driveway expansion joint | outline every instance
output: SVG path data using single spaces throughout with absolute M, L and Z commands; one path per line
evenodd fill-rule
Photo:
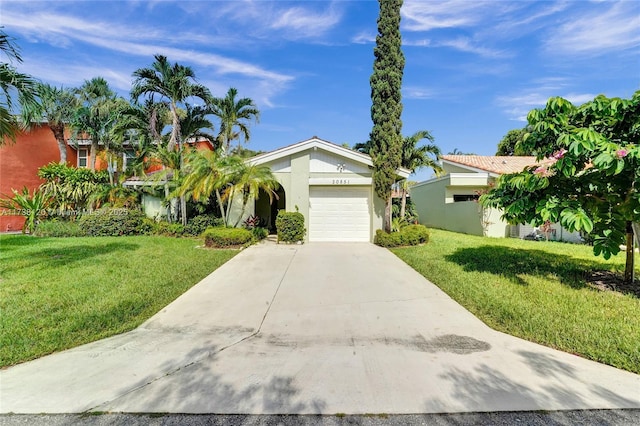
M 236 346 L 246 341 L 255 337 L 259 334 L 273 303 L 286 276 L 298 250 L 296 249 L 293 255 L 289 261 L 278 283 L 278 285 L 257 329 L 249 335 L 235 342 L 221 348 L 217 350 L 208 352 L 202 356 L 197 358 L 190 362 L 176 368 L 156 377 L 144 384 L 132 388 L 112 399 L 104 402 L 84 411 L 85 414 L 97 411 L 100 407 L 113 402 L 131 393 L 142 389 L 163 378 L 171 376 L 181 370 L 197 364 L 232 347 Z

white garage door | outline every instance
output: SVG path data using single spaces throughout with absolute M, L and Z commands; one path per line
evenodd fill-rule
M 370 211 L 370 196 L 371 188 L 367 186 L 342 186 L 336 187 L 310 186 L 310 206 L 309 241 L 315 242 L 324 241 L 341 241 L 366 242 L 370 241 Z

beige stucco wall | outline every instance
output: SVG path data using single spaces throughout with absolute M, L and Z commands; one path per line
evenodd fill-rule
M 472 171 L 468 169 L 470 168 L 466 168 L 447 163 L 443 163 L 443 169 L 445 173 L 445 174 L 456 173 L 475 173 Z
M 430 227 L 475 235 L 483 235 L 493 237 L 508 237 L 509 225 L 500 218 L 500 211 L 493 209 L 484 209 L 476 201 L 458 202 L 453 202 L 453 195 L 473 195 L 484 187 L 467 187 L 451 186 L 449 176 L 419 184 L 411 188 L 411 197 L 418 214 L 420 223 Z
M 322 178 L 329 179 L 333 178 L 348 179 L 362 179 L 371 178 L 372 174 L 366 165 L 357 164 L 349 160 L 345 160 L 346 166 L 344 172 L 338 172 L 335 167 L 329 168 L 320 164 L 320 171 L 310 171 L 312 157 L 317 156 L 311 150 L 307 150 L 263 164 L 283 171 L 274 171 L 274 176 L 283 188 L 285 193 L 286 211 L 296 211 L 296 206 L 305 218 L 305 224 L 308 228 L 309 220 L 309 196 L 310 180 Z M 372 202 L 371 211 L 371 228 L 370 237 L 372 242 L 376 230 L 383 227 L 385 203 L 375 193 L 371 183 L 371 198 Z M 250 202 L 240 223 L 249 216 L 255 214 L 255 202 Z M 240 212 L 241 203 L 237 202 L 232 207 L 232 225 Z M 266 207 L 259 202 L 261 210 Z M 306 240 L 309 234 L 307 227 Z

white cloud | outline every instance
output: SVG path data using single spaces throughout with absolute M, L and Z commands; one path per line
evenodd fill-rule
M 466 37 L 457 37 L 459 38 L 439 41 L 433 45 L 437 46 L 450 47 L 463 52 L 476 54 L 480 56 L 494 58 L 508 57 L 513 55 L 505 50 L 499 50 L 477 45 L 470 39 Z
M 351 40 L 352 43 L 359 44 L 368 44 L 375 43 L 376 39 L 376 35 L 369 32 L 361 32 L 354 36 Z
M 481 21 L 485 13 L 490 7 L 492 3 L 477 1 L 472 2 L 468 1 L 430 1 L 408 0 L 404 4 L 401 10 L 403 21 L 403 29 L 410 31 L 428 31 L 441 28 L 453 28 L 466 27 L 474 25 Z M 497 6 L 497 2 L 493 2 L 493 5 Z
M 432 99 L 437 97 L 437 91 L 431 88 L 415 86 L 407 86 L 403 88 L 403 97 L 409 99 Z
M 563 24 L 552 30 L 546 41 L 546 49 L 551 52 L 567 55 L 599 55 L 608 53 L 612 51 L 617 51 L 640 47 L 640 3 L 633 1 L 620 1 L 595 3 L 585 12 L 574 14 Z
M 263 90 L 265 104 L 270 104 L 269 96 L 275 96 L 281 90 L 285 90 L 288 83 L 294 80 L 293 76 L 265 69 L 258 65 L 214 53 L 207 53 L 197 50 L 199 42 L 205 43 L 211 41 L 212 37 L 203 32 L 199 36 L 189 32 L 165 32 L 161 26 L 149 27 L 142 25 L 84 19 L 63 14 L 40 12 L 28 14 L 7 10 L 3 12 L 3 23 L 14 32 L 18 32 L 41 43 L 55 42 L 56 47 L 72 49 L 77 41 L 94 47 L 131 55 L 146 57 L 151 61 L 154 54 L 162 54 L 167 56 L 169 60 L 206 67 L 208 72 L 219 76 L 234 75 L 257 80 L 254 85 L 263 85 L 270 90 Z M 115 86 L 126 90 L 130 89 L 132 68 L 126 72 L 110 70 L 108 67 L 96 68 L 67 65 L 63 56 L 58 63 L 32 69 L 32 74 L 38 76 L 46 69 L 48 80 L 63 84 L 76 85 L 78 81 L 100 75 L 114 82 Z M 174 47 L 175 43 L 185 42 L 189 41 L 190 50 Z
M 324 34 L 339 23 L 341 19 L 341 14 L 331 7 L 324 11 L 319 13 L 300 7 L 292 7 L 279 13 L 271 23 L 269 28 L 279 30 L 285 30 L 290 38 L 312 38 Z
M 560 92 L 548 86 L 538 87 L 526 90 L 520 94 L 510 95 L 498 96 L 495 101 L 498 106 L 502 108 L 504 113 L 512 120 L 526 122 L 526 117 L 529 111 L 536 108 L 543 108 L 550 97 L 559 96 L 568 100 L 575 105 L 579 105 L 586 102 L 594 99 L 596 95 L 590 93 Z

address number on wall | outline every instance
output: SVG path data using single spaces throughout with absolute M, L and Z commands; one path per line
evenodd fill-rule
M 347 185 L 350 183 L 348 179 L 333 179 L 332 182 L 332 184 L 337 185 Z

